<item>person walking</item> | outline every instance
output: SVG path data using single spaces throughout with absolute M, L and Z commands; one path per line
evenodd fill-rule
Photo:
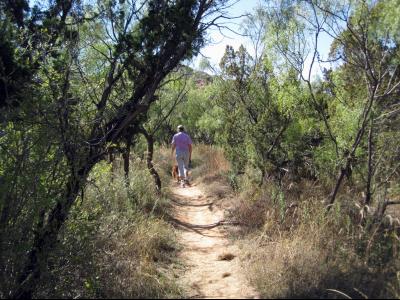
M 178 131 L 173 137 L 172 142 L 172 157 L 176 149 L 176 154 L 175 156 L 178 166 L 180 182 L 182 187 L 184 187 L 187 185 L 191 186 L 189 182 L 188 175 L 189 165 L 191 161 L 192 149 L 192 141 L 189 135 L 185 132 L 183 124 L 177 127 Z

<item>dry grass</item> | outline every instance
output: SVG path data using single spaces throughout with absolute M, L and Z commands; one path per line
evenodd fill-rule
M 343 293 L 353 298 L 380 297 L 400 298 L 400 261 L 399 256 L 400 244 L 395 232 L 389 230 L 369 231 L 359 224 L 359 208 L 354 203 L 354 195 L 359 192 L 349 188 L 343 189 L 338 197 L 337 204 L 327 216 L 324 212 L 324 200 L 329 191 L 317 182 L 305 181 L 294 183 L 284 180 L 282 189 L 278 187 L 272 182 L 268 182 L 262 187 L 257 187 L 258 177 L 257 172 L 247 170 L 245 175 L 235 178 L 239 195 L 229 200 L 229 218 L 243 225 L 240 231 L 234 231 L 241 240 L 245 254 L 248 260 L 244 265 L 249 278 L 264 298 L 343 298 Z M 196 146 L 193 159 L 194 164 L 193 175 L 204 187 L 205 194 L 216 199 L 233 195 L 228 183 L 229 165 L 226 161 L 221 150 L 212 147 Z
M 330 275 L 334 276 L 335 272 L 326 263 L 327 257 L 327 253 L 319 249 L 318 241 L 313 233 L 299 235 L 298 233 L 289 237 L 283 238 L 265 245 L 259 244 L 255 241 L 252 242 L 252 249 L 247 249 L 251 254 L 250 266 L 248 273 L 251 281 L 262 293 L 263 297 L 270 298 L 298 298 L 302 296 L 309 298 L 320 297 L 321 285 L 328 280 Z M 253 250 L 257 247 L 257 251 Z
M 295 186 L 293 185 L 282 190 L 275 188 L 270 184 L 262 189 L 244 192 L 236 205 L 232 215 L 249 226 L 242 237 L 248 263 L 246 264 L 248 277 L 265 298 L 341 298 L 340 291 L 354 298 L 375 297 L 392 297 L 396 295 L 396 273 L 399 269 L 400 263 L 398 255 L 399 241 L 384 232 L 374 238 L 362 227 L 357 225 L 352 206 L 336 206 L 329 215 L 325 215 L 321 196 L 325 191 L 313 183 L 303 182 Z
M 335 290 L 343 292 L 353 298 L 364 298 L 362 294 L 374 298 L 383 298 L 393 294 L 387 289 L 386 280 L 390 272 L 384 273 L 382 269 L 366 265 L 364 260 L 358 255 L 353 247 L 343 244 L 343 241 L 336 241 L 339 247 L 334 249 L 328 247 L 334 245 L 325 232 L 313 232 L 306 228 L 295 231 L 288 235 L 267 242 L 258 240 L 252 240 L 252 249 L 247 249 L 248 253 L 251 253 L 249 262 L 248 275 L 251 281 L 258 289 L 264 298 L 334 298 L 339 296 L 328 290 Z
M 232 191 L 231 187 L 228 184 L 225 179 L 221 176 L 204 176 L 200 178 L 200 180 L 203 188 L 201 189 L 203 190 L 206 197 L 211 198 L 222 199 L 228 196 Z
M 234 202 L 231 209 L 229 209 L 229 218 L 234 220 L 238 222 L 242 225 L 242 230 L 243 232 L 260 228 L 264 225 L 268 217 L 268 209 L 269 201 L 262 197 L 255 197 L 256 193 L 261 192 L 257 189 L 251 191 L 245 192 L 238 196 Z
M 225 158 L 222 150 L 216 147 L 203 145 L 196 145 L 193 149 L 193 177 L 199 180 L 204 181 L 216 181 L 223 178 L 221 175 L 227 172 L 230 168 L 230 164 Z
M 304 181 L 296 183 L 284 181 L 282 187 L 278 187 L 274 182 L 268 182 L 261 187 L 257 186 L 256 172 L 249 172 L 239 178 L 238 195 L 233 200 L 227 217 L 242 224 L 241 230 L 231 230 L 240 241 L 244 252 L 241 256 L 247 261 L 243 264 L 249 279 L 258 290 L 263 298 L 343 298 L 343 293 L 353 298 L 394 297 L 399 296 L 400 286 L 400 243 L 395 230 L 374 226 L 370 229 L 361 225 L 360 208 L 354 200 L 354 190 L 344 188 L 339 195 L 337 203 L 328 215 L 325 214 L 324 200 L 328 193 L 327 189 L 316 182 Z
M 35 297 L 78 298 L 168 298 L 179 297 L 182 293 L 175 283 L 173 267 L 178 246 L 173 228 L 160 217 L 167 206 L 166 201 L 156 196 L 153 182 L 144 164 L 138 160 L 133 160 L 130 184 L 126 185 L 123 174 L 118 170 L 111 177 L 109 165 L 101 163 L 91 174 L 92 184 L 88 185 L 84 199 L 75 206 L 61 236 L 61 241 L 49 263 L 49 269 L 43 276 L 42 282 Z
M 210 146 L 200 145 L 195 148 L 193 157 L 194 163 L 192 174 L 194 179 L 201 184 L 201 188 L 208 199 L 209 198 L 216 200 L 222 200 L 231 194 L 232 190 L 228 182 L 226 175 L 229 170 L 230 166 L 229 162 L 225 158 L 223 152 L 220 148 Z
M 164 185 L 169 182 L 172 177 L 172 167 L 176 164 L 176 160 L 174 158 L 171 153 L 171 148 L 165 147 L 159 147 L 154 153 L 153 163 L 155 168 L 159 174 Z

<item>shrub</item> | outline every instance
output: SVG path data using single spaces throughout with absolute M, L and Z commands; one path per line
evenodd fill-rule
M 342 298 L 341 292 L 353 298 L 378 297 L 395 297 L 399 294 L 398 275 L 400 260 L 398 256 L 400 245 L 395 229 L 372 223 L 369 216 L 361 222 L 359 209 L 351 196 L 344 191 L 340 194 L 340 199 L 329 214 L 325 213 L 323 197 L 326 193 L 323 187 L 307 181 L 296 183 L 286 184 L 281 188 L 270 182 L 261 188 L 252 187 L 244 180 L 245 187 L 237 200 L 230 216 L 245 225 L 247 230 L 242 231 L 242 242 L 249 261 L 246 265 L 247 273 L 250 280 L 258 289 L 263 298 Z
M 112 175 L 110 166 L 104 163 L 95 168 L 90 177 L 91 182 L 86 188 L 83 199 L 74 206 L 70 218 L 63 229 L 60 242 L 49 261 L 48 270 L 44 275 L 36 297 L 128 298 L 155 298 L 176 297 L 180 295 L 180 291 L 176 284 L 169 266 L 174 260 L 177 244 L 173 228 L 165 221 L 159 217 L 166 207 L 162 205 L 163 200 L 156 196 L 153 181 L 143 163 L 138 160 L 133 160 L 129 183 L 127 185 L 122 171 L 118 167 Z

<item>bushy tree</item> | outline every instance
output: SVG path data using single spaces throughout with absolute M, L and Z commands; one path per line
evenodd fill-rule
M 2 78 L 0 89 L 1 95 L 0 105 L 2 120 L 0 183 L 2 277 L 7 279 L 2 287 L 3 296 L 30 297 L 47 262 L 47 258 L 57 240 L 58 233 L 67 219 L 71 208 L 84 188 L 88 174 L 97 163 L 105 158 L 110 148 L 117 144 L 131 139 L 138 134 L 152 103 L 157 100 L 156 91 L 165 78 L 182 60 L 195 54 L 203 44 L 205 30 L 214 23 L 203 20 L 205 14 L 218 14 L 226 1 L 148 1 L 143 3 L 134 1 L 102 1 L 85 4 L 80 1 L 49 1 L 48 5 L 31 7 L 28 1 L 1 1 L 0 25 L 5 34 L 1 38 L 0 74 Z

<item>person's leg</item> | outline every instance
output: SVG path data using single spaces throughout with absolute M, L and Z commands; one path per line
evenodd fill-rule
M 186 182 L 188 182 L 188 178 L 189 164 L 189 152 L 184 152 L 183 158 L 184 168 L 184 176 L 185 176 L 184 178 Z
M 176 156 L 177 164 L 178 164 L 179 176 L 182 179 L 186 178 L 185 177 L 185 171 L 184 160 L 184 156 L 182 152 L 178 152 L 177 150 Z

